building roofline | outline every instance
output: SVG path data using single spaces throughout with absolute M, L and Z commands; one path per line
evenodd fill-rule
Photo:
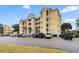
M 29 13 L 27 19 L 26 17 L 26 21 L 31 15 L 36 18 L 36 17 L 33 13 Z
M 48 10 L 52 10 L 52 8 L 47 8 L 45 7 L 41 9 L 41 11 L 42 13 L 44 9 Z

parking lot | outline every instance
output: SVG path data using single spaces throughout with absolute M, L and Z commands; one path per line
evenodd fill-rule
M 79 38 L 73 38 L 72 42 L 71 40 L 66 40 L 59 38 L 53 37 L 55 38 L 49 39 L 42 39 L 29 37 L 24 37 L 26 38 L 22 37 L 0 37 L 0 43 L 3 44 L 12 44 L 21 45 L 30 46 L 39 47 L 52 48 L 60 49 L 65 51 L 73 53 L 74 51 L 74 53 L 78 52 L 79 54 Z

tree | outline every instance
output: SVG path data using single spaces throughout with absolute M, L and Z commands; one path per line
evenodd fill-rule
M 0 23 L 0 34 L 3 34 L 3 24 Z
M 11 26 L 14 28 L 13 32 L 15 32 L 19 33 L 19 24 L 15 24 Z
M 72 29 L 72 25 L 69 23 L 63 23 L 61 26 L 62 31 L 65 31 L 65 29 Z

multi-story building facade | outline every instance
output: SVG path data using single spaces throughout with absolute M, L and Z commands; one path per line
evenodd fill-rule
M 11 27 L 7 25 L 3 25 L 3 35 L 5 35 L 9 36 L 12 32 L 12 27 Z
M 29 13 L 29 15 L 26 20 L 27 20 L 27 34 L 31 34 L 35 33 L 35 25 L 36 21 L 34 20 L 36 20 L 35 15 L 31 13 L 30 15 Z
M 27 29 L 26 28 L 25 26 L 27 25 L 27 21 L 25 20 L 20 20 L 19 25 L 19 34 L 25 34 Z
M 61 34 L 61 17 L 59 13 L 58 9 L 53 10 L 48 8 L 43 8 L 41 11 L 41 18 L 40 16 L 41 22 L 41 26 L 40 24 L 41 28 L 41 32 L 47 34 L 47 33 L 56 34 L 58 35 Z
M 77 19 L 76 22 L 76 28 L 79 32 L 79 19 Z
M 35 33 L 35 22 L 36 24 L 35 19 L 36 19 L 34 14 L 29 14 L 28 18 L 25 20 L 20 20 L 19 25 L 19 30 L 20 28 L 19 33 L 22 34 L 31 34 Z
M 26 20 L 20 20 L 19 24 L 20 25 L 19 28 L 20 30 L 19 31 L 20 34 L 22 34 L 22 33 L 26 33 L 26 34 L 33 34 L 33 33 L 44 33 L 45 34 L 51 33 L 51 34 L 57 34 L 57 35 L 61 34 L 61 17 L 60 15 L 58 9 L 52 10 L 51 8 L 44 8 L 41 10 L 41 15 L 39 17 L 37 17 L 34 14 L 29 14 L 29 15 Z M 24 29 L 25 31 L 23 31 Z M 25 23 L 24 22 L 25 22 Z M 23 24 L 24 23 L 24 24 Z
M 40 26 L 41 22 L 40 21 L 40 17 L 36 17 L 35 24 L 35 33 L 40 33 Z

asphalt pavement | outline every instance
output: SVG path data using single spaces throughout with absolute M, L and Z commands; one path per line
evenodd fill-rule
M 0 37 L 0 43 L 3 44 L 11 44 L 20 45 L 29 46 L 40 47 L 49 48 L 53 48 L 60 49 L 66 51 L 70 53 L 79 53 L 79 38 L 73 38 L 73 40 L 66 40 L 59 38 L 46 39 L 32 38 L 26 37 L 28 38 L 24 37 L 26 38 L 20 37 Z

